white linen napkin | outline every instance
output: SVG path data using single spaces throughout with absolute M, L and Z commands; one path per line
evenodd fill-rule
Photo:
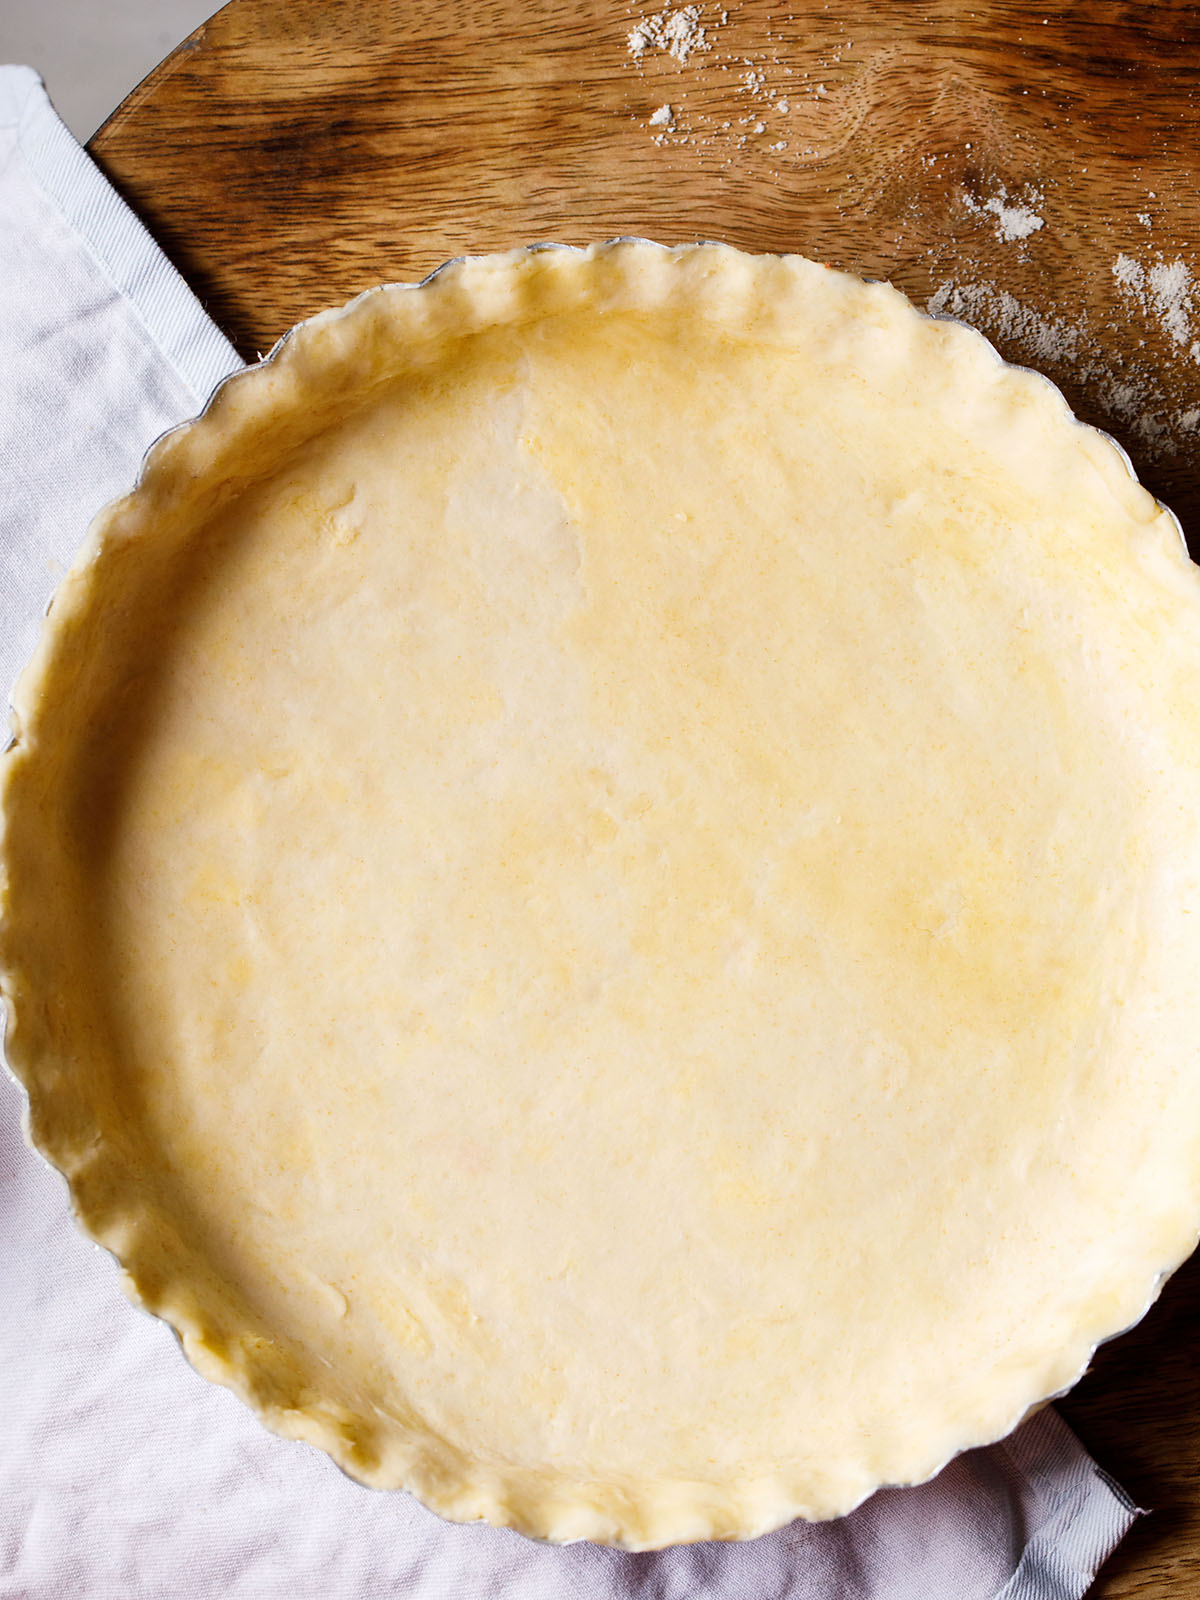
M 0 1385 L 0 1596 L 8 1600 L 286 1600 L 444 1600 L 448 1595 L 520 1600 L 1077 1600 L 1138 1512 L 1049 1408 L 999 1445 L 963 1455 L 925 1487 L 883 1491 L 838 1523 L 797 1524 L 747 1544 L 706 1544 L 635 1556 L 586 1544 L 555 1549 L 494 1528 L 446 1525 L 407 1495 L 362 1489 L 313 1448 L 272 1437 L 233 1396 L 194 1375 L 167 1329 L 124 1299 L 115 1263 L 73 1228 L 64 1182 L 23 1144 L 20 1091 L 0 1073 Z M 42 611 L 96 509 L 133 483 L 144 449 L 162 430 L 195 413 L 239 358 L 146 232 L 63 127 L 30 68 L 0 67 L 0 678 L 10 685 L 31 650 Z

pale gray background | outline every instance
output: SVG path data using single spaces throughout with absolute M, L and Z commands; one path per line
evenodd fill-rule
M 40 72 L 57 112 L 79 140 L 86 141 L 116 106 L 163 57 L 221 6 L 222 0 L 0 0 L 0 62 L 26 64 Z

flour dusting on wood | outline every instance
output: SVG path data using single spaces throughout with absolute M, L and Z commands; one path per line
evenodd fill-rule
M 1198 285 L 1187 265 L 1180 257 L 1170 262 L 1160 259 L 1147 266 L 1134 257 L 1121 252 L 1112 266 L 1112 273 L 1119 290 L 1145 314 L 1154 318 L 1177 346 L 1191 346 L 1190 354 L 1197 359 L 1193 335 L 1193 316 Z
M 624 40 L 629 58 L 640 73 L 656 73 L 674 61 L 676 73 L 690 75 L 693 86 L 745 97 L 747 114 L 737 118 L 707 113 L 681 90 L 678 104 L 672 99 L 670 121 L 652 122 L 657 146 L 697 145 L 720 148 L 724 167 L 732 167 L 747 146 L 777 157 L 789 152 L 801 161 L 821 158 L 819 146 L 804 138 L 786 138 L 786 120 L 813 110 L 833 96 L 822 75 L 838 66 L 853 49 L 853 41 L 825 35 L 821 44 L 800 52 L 781 52 L 771 18 L 766 18 L 760 40 L 746 49 L 723 48 L 718 37 L 731 23 L 731 11 L 697 1 L 636 16 Z
M 1002 184 L 994 194 L 983 200 L 977 200 L 968 193 L 964 193 L 963 202 L 968 210 L 977 215 L 988 215 L 995 219 L 995 230 L 998 238 L 1006 242 L 1023 241 L 1044 226 L 1044 218 L 1033 207 L 1042 204 L 1043 196 L 1038 190 L 1030 188 L 1026 192 L 1023 200 L 1011 200 L 1006 187 Z
M 1181 448 L 1200 425 L 1200 408 L 1174 405 L 1164 389 L 1164 371 L 1150 361 L 1124 360 L 1097 333 L 1086 316 L 1071 319 L 1044 314 L 990 281 L 942 284 L 926 303 L 928 312 L 961 320 L 1000 344 L 1006 355 L 1081 386 L 1109 423 L 1126 438 L 1139 444 L 1153 460 Z M 1120 271 L 1132 283 L 1129 266 Z
M 952 282 L 942 285 L 928 301 L 927 308 L 931 314 L 949 316 L 967 323 L 1007 344 L 1017 344 L 1026 358 L 1037 364 L 1059 364 L 1078 361 L 1089 340 L 1086 323 L 1045 316 L 1020 301 L 1012 294 L 988 282 L 975 282 L 959 285 Z
M 628 34 L 627 44 L 630 55 L 639 63 L 650 49 L 662 51 L 681 63 L 686 63 L 691 53 L 709 51 L 711 47 L 698 5 L 692 4 L 673 9 L 669 8 L 642 18 Z
M 877 96 L 876 82 L 899 69 L 888 46 L 857 48 L 837 21 L 816 19 L 802 34 L 776 32 L 773 15 L 739 16 L 703 0 L 672 4 L 644 14 L 631 5 L 626 62 L 655 87 L 633 114 L 661 148 L 706 148 L 705 164 L 763 179 L 825 182 L 817 195 L 838 196 L 842 216 L 882 201 L 883 241 L 914 262 L 931 257 L 941 265 L 927 309 L 966 322 L 996 341 L 1006 356 L 1038 369 L 1064 385 L 1074 401 L 1149 459 L 1190 454 L 1200 434 L 1200 399 L 1189 377 L 1200 364 L 1200 277 L 1184 259 L 1153 250 L 1153 230 L 1163 226 L 1155 190 L 1144 190 L 1127 219 L 1135 238 L 1114 259 L 1102 246 L 1078 292 L 1063 303 L 1046 290 L 1045 273 L 1078 244 L 1079 220 L 1053 171 L 1031 169 L 1025 148 L 978 135 L 941 146 L 901 146 L 876 178 L 877 190 L 863 190 L 849 144 Z M 805 248 L 802 224 L 795 247 Z M 1071 230 L 1055 241 L 1054 227 Z

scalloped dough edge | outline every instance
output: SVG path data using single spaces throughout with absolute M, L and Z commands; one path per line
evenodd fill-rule
M 1137 483 L 1128 460 L 1114 440 L 1076 421 L 1056 387 L 1037 373 L 1005 364 L 982 335 L 950 319 L 928 319 L 891 285 L 864 281 L 797 256 L 752 256 L 718 243 L 667 247 L 644 240 L 620 239 L 582 250 L 553 244 L 451 262 L 418 284 L 384 285 L 298 325 L 261 362 L 223 380 L 199 417 L 164 434 L 147 452 L 137 486 L 95 516 L 73 566 L 55 594 L 36 650 L 12 694 L 13 742 L 2 761 L 0 988 L 7 1008 L 5 1051 L 9 1068 L 28 1094 L 27 1134 L 33 1146 L 67 1179 L 78 1224 L 118 1260 L 130 1299 L 170 1324 L 195 1371 L 234 1392 L 275 1434 L 319 1446 L 351 1477 L 373 1488 L 408 1490 L 448 1521 L 483 1521 L 556 1543 L 586 1540 L 636 1551 L 696 1540 L 750 1540 L 796 1519 L 823 1520 L 846 1514 L 881 1486 L 926 1482 L 960 1451 L 993 1442 L 1082 1376 L 1097 1345 L 1137 1322 L 1196 1242 L 1199 1192 L 1160 1233 L 1154 1266 L 1140 1266 L 1063 1348 L 1025 1367 L 1016 1403 L 1007 1387 L 996 1404 L 973 1418 L 940 1419 L 923 1454 L 909 1449 L 902 1479 L 887 1470 L 832 1482 L 819 1500 L 785 1474 L 729 1487 L 685 1481 L 642 1486 L 587 1482 L 534 1485 L 526 1473 L 509 1482 L 392 1430 L 381 1449 L 378 1422 L 307 1392 L 298 1395 L 283 1351 L 228 1333 L 225 1316 L 193 1283 L 163 1277 L 153 1201 L 125 1191 L 71 1082 L 75 1059 L 67 1004 L 43 975 L 52 972 L 53 909 L 24 894 L 24 851 L 36 832 L 36 796 L 46 756 L 40 706 L 69 690 L 85 669 L 79 645 L 108 581 L 115 554 L 148 538 L 225 451 L 229 437 L 249 439 L 295 406 L 333 403 L 363 381 L 364 367 L 384 375 L 398 350 L 431 348 L 497 322 L 518 323 L 581 304 L 653 310 L 670 298 L 689 295 L 701 315 L 718 319 L 754 301 L 764 337 L 815 304 L 820 316 L 871 320 L 884 335 L 937 321 L 964 380 L 1007 384 L 1016 407 L 1034 407 L 1071 426 L 1075 442 L 1199 601 L 1200 588 L 1175 519 Z

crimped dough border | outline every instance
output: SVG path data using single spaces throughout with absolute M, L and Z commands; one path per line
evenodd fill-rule
M 38 890 L 55 852 L 41 803 L 57 769 L 52 706 L 82 689 L 88 670 L 88 636 L 97 616 L 120 588 L 124 561 L 257 439 L 309 407 L 335 408 L 392 372 L 395 361 L 434 360 L 451 341 L 496 322 L 514 324 L 577 305 L 652 310 L 685 295 L 700 316 L 735 317 L 753 301 L 764 334 L 816 301 L 823 316 L 866 320 L 901 335 L 921 315 L 890 285 L 869 284 L 798 257 L 750 256 L 716 243 L 665 248 L 642 240 L 619 240 L 583 250 L 550 245 L 452 262 L 420 284 L 379 287 L 293 328 L 263 361 L 223 381 L 200 417 L 166 434 L 149 449 L 135 490 L 100 511 L 50 607 L 37 649 L 12 694 L 13 742 L 2 761 L 0 985 L 7 1007 L 5 1049 L 10 1068 L 29 1096 L 28 1135 L 34 1147 L 67 1178 L 80 1227 L 118 1259 L 130 1298 L 170 1324 L 195 1370 L 235 1392 L 276 1434 L 316 1444 L 353 1478 L 376 1488 L 406 1488 L 448 1520 L 482 1520 L 556 1543 L 584 1539 L 635 1550 L 705 1539 L 749 1539 L 799 1517 L 821 1518 L 847 1513 L 879 1484 L 870 1484 L 846 1503 L 812 1503 L 811 1487 L 779 1477 L 723 1492 L 706 1483 L 554 1485 L 520 1473 L 508 1479 L 395 1434 L 380 1448 L 380 1419 L 356 1415 L 300 1379 L 283 1352 L 262 1339 L 231 1336 L 231 1307 L 216 1280 L 171 1272 L 152 1198 L 129 1183 L 120 1153 L 102 1138 L 81 1077 L 87 1066 L 86 1031 L 73 1024 L 71 998 L 55 984 L 56 946 L 66 931 L 54 897 Z M 1002 1438 L 1032 1409 L 1076 1382 L 1097 1344 L 1139 1318 L 1196 1242 L 1195 1195 L 1181 1201 L 1171 1249 L 1114 1290 L 1108 1301 L 1114 1326 L 1079 1328 L 1074 1339 L 1029 1369 L 1025 1400 L 984 1408 L 958 1442 L 960 1450 Z M 982 337 L 960 324 L 945 323 L 943 336 L 959 355 L 958 372 L 1008 384 L 1013 404 L 1072 424 L 1074 442 L 1134 516 L 1187 560 L 1177 522 L 1137 484 L 1123 452 L 1107 437 L 1074 421 L 1057 390 L 1038 374 L 1005 365 Z M 886 1482 L 921 1483 L 945 1466 L 947 1453 L 910 1439 Z

